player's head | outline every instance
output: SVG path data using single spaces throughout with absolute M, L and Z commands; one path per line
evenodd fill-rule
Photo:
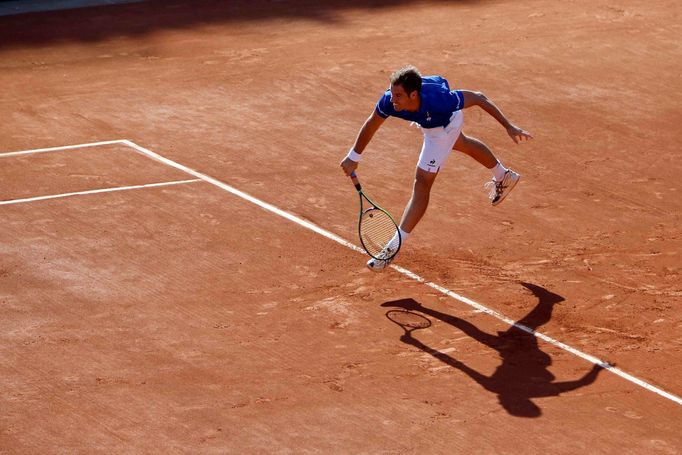
M 418 101 L 422 83 L 422 77 L 418 70 L 413 65 L 408 65 L 392 73 L 390 77 L 391 87 L 391 101 L 395 109 L 399 111 L 406 109 L 413 110 L 416 104 L 418 107 Z
M 398 85 L 402 87 L 408 96 L 413 92 L 418 92 L 421 90 L 422 78 L 420 73 L 417 68 L 411 65 L 407 65 L 393 73 L 390 77 L 390 81 L 392 86 Z

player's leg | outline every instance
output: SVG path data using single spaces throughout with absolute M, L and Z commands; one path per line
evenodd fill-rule
M 450 125 L 445 128 L 436 128 L 428 130 L 423 129 L 424 140 L 415 175 L 412 195 L 405 209 L 399 226 L 400 232 L 389 243 L 389 248 L 394 244 L 404 244 L 414 228 L 419 222 L 426 211 L 429 202 L 431 189 L 441 167 L 451 152 L 454 144 L 461 131 L 462 117 L 460 112 L 458 115 L 454 115 Z M 390 259 L 384 260 L 371 258 L 366 265 L 373 271 L 380 271 L 386 268 L 396 256 L 392 255 Z
M 467 136 L 463 133 L 461 133 L 454 145 L 454 149 L 468 155 L 487 168 L 492 170 L 499 162 L 498 160 L 488 146 L 481 141 L 475 138 Z
M 460 134 L 463 123 L 463 117 L 460 110 L 453 114 L 450 124 L 446 128 L 423 129 L 424 139 L 417 166 L 411 199 L 406 206 L 399 228 L 409 235 L 423 216 L 428 206 L 431 189 L 440 170 L 448 158 L 455 143 Z
M 410 199 L 404 211 L 400 224 L 400 229 L 407 234 L 411 233 L 422 218 L 428 206 L 431 189 L 438 173 L 426 171 L 418 167 L 416 171 L 412 194 Z
M 427 209 L 430 197 L 430 192 L 434 182 L 438 174 L 438 171 L 432 172 L 417 167 L 412 194 L 410 199 L 404 211 L 399 227 L 399 231 L 389 243 L 387 249 L 394 248 L 405 242 L 414 228 L 420 221 Z M 387 267 L 396 256 L 392 254 L 389 260 L 371 258 L 367 263 L 367 267 L 373 271 L 382 271 Z
M 512 170 L 506 168 L 495 156 L 488 146 L 481 141 L 475 138 L 467 136 L 463 133 L 461 133 L 454 145 L 454 149 L 463 153 L 471 157 L 491 171 L 493 175 L 493 180 L 485 185 L 490 188 L 490 197 L 492 205 L 497 205 L 502 202 L 515 186 L 520 179 L 520 175 Z

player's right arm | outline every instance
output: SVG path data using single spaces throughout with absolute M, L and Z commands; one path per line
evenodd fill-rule
M 384 122 L 385 118 L 381 117 L 376 110 L 367 118 L 359 132 L 353 147 L 352 150 L 358 155 L 362 154 L 376 132 Z M 351 159 L 350 153 L 339 163 L 346 175 L 349 175 L 357 168 L 359 159 L 356 155 L 356 160 Z

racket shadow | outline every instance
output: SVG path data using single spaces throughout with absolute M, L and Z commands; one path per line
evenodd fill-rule
M 497 351 L 503 361 L 490 376 L 484 375 L 460 361 L 425 344 L 413 336 L 413 332 L 407 330 L 400 338 L 402 342 L 418 348 L 444 363 L 463 372 L 488 391 L 496 394 L 500 403 L 510 415 L 529 418 L 539 417 L 542 413 L 540 407 L 531 400 L 536 398 L 556 396 L 591 384 L 596 381 L 598 375 L 602 368 L 596 364 L 580 379 L 565 381 L 555 381 L 555 377 L 548 369 L 552 362 L 551 357 L 540 349 L 536 337 L 513 326 L 506 331 L 495 334 L 484 332 L 470 322 L 422 305 L 412 298 L 383 302 L 382 307 L 395 308 L 432 317 L 453 326 L 479 342 Z M 528 283 L 520 283 L 538 297 L 538 304 L 524 317 L 516 322 L 534 330 L 550 320 L 554 306 L 564 300 L 564 298 L 542 287 Z

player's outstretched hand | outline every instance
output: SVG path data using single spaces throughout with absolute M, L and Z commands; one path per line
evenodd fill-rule
M 345 158 L 340 164 L 341 167 L 346 175 L 349 176 L 353 171 L 357 169 L 358 165 L 358 162 L 353 161 L 349 158 Z
M 517 144 L 522 141 L 532 139 L 532 135 L 527 131 L 512 124 L 506 129 L 508 133 L 512 139 Z

